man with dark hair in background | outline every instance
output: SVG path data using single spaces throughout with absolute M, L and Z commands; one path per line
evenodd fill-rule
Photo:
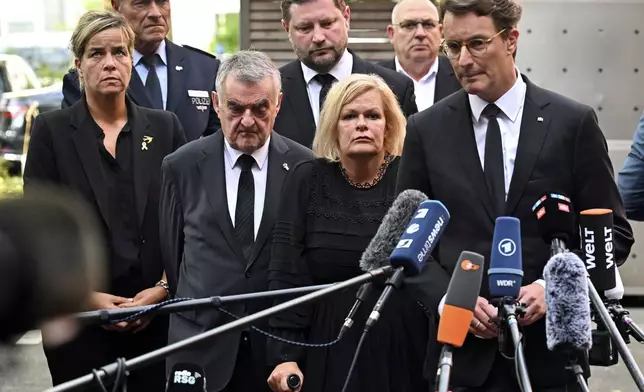
M 440 240 L 435 262 L 427 263 L 433 283 L 426 286 L 432 301 L 430 309 L 440 316 L 445 293 L 460 253 L 464 250 L 480 253 L 489 261 L 495 221 L 498 216 L 514 216 L 521 220 L 524 284 L 517 300 L 526 305 L 526 314 L 518 320 L 522 326 L 526 361 L 534 392 L 564 392 L 567 384 L 566 359 L 561 353 L 549 351 L 546 346 L 545 325 L 545 284 L 541 273 L 550 257 L 550 248 L 539 234 L 536 217 L 532 213 L 532 205 L 546 193 L 564 194 L 571 198 L 576 211 L 592 208 L 611 208 L 614 212 L 614 241 L 618 266 L 624 264 L 633 243 L 633 237 L 614 178 L 605 140 L 592 108 L 535 85 L 517 70 L 514 63 L 519 34 L 517 27 L 522 13 L 521 6 L 511 0 L 445 0 L 441 6 L 445 49 L 463 89 L 408 119 L 407 133 L 399 171 L 397 190 L 417 189 L 444 203 L 451 214 L 450 222 Z M 455 351 L 451 379 L 453 392 L 519 392 L 514 360 L 505 358 L 498 350 L 497 327 L 489 320 L 497 316 L 497 309 L 489 303 L 488 280 L 484 279 L 468 335 L 463 346 Z M 579 238 L 572 238 L 568 244 L 573 248 L 578 247 Z
M 392 11 L 392 22 L 387 28 L 389 40 L 393 46 L 395 54 L 394 59 L 377 63 L 382 66 L 399 72 L 413 80 L 416 102 L 419 111 L 426 109 L 443 98 L 461 89 L 461 86 L 447 57 L 440 54 L 440 47 L 442 36 L 442 26 L 439 22 L 439 14 L 437 6 L 432 0 L 401 0 L 394 7 Z
M 281 0 L 282 27 L 288 34 L 298 59 L 287 64 L 280 68 L 284 96 L 284 100 L 275 124 L 275 131 L 307 147 L 311 147 L 318 123 L 323 102 L 329 89 L 337 82 L 353 73 L 376 74 L 383 78 L 396 95 L 404 114 L 408 116 L 418 111 L 414 98 L 414 89 L 412 81 L 396 72 L 363 60 L 347 48 L 349 36 L 350 10 L 344 0 Z
M 171 11 L 170 0 L 111 0 L 112 8 L 124 16 L 136 34 L 136 42 L 132 77 L 127 93 L 139 105 L 151 108 L 172 111 L 178 116 L 188 141 L 216 132 L 220 127 L 220 123 L 211 101 L 211 94 L 214 90 L 215 80 L 220 62 L 214 55 L 186 45 L 180 46 L 175 44 L 167 38 L 171 23 Z M 63 77 L 63 108 L 73 105 L 81 96 L 81 89 L 76 71 L 72 70 Z

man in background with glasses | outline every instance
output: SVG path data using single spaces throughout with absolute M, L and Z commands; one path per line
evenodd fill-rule
M 443 98 L 461 89 L 461 85 L 454 75 L 454 71 L 447 57 L 439 55 L 442 31 L 442 27 L 439 21 L 438 8 L 431 0 L 401 0 L 392 10 L 392 24 L 387 27 L 388 38 L 394 48 L 395 55 L 394 59 L 377 63 L 384 67 L 394 70 L 411 78 L 414 84 L 416 102 L 419 111 L 429 107 Z
M 446 290 L 460 253 L 463 249 L 479 253 L 490 260 L 495 221 L 498 216 L 513 216 L 520 219 L 523 263 L 523 285 L 517 300 L 526 305 L 526 314 L 518 319 L 524 333 L 524 347 L 531 384 L 534 392 L 565 392 L 568 379 L 566 358 L 561 354 L 547 350 L 545 331 L 545 290 L 542 272 L 550 256 L 550 249 L 539 234 L 536 217 L 532 213 L 532 205 L 546 193 L 564 194 L 570 198 L 576 211 L 600 207 L 614 210 L 614 242 L 618 266 L 625 262 L 633 242 L 632 230 L 626 219 L 622 202 L 615 183 L 605 140 L 592 108 L 536 86 L 516 69 L 514 59 L 518 44 L 521 6 L 511 0 L 444 0 L 441 6 L 445 49 L 463 89 L 408 119 L 407 133 L 398 176 L 397 193 L 407 189 L 417 189 L 444 203 L 451 213 L 451 220 L 440 240 L 435 262 L 427 263 L 433 282 L 427 285 L 427 294 L 434 302 L 431 307 L 440 316 Z M 504 353 L 499 353 L 498 328 L 489 320 L 497 315 L 497 310 L 489 301 L 488 279 L 484 279 L 466 342 L 454 354 L 451 382 L 453 392 L 520 392 L 516 374 L 513 345 Z M 579 238 L 572 238 L 567 245 L 578 251 Z

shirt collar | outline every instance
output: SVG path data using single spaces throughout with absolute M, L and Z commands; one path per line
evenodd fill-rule
M 516 121 L 524 103 L 527 84 L 522 79 L 520 71 L 515 67 L 517 78 L 514 85 L 501 97 L 495 102 L 494 102 L 505 115 L 512 122 Z M 469 101 L 473 117 L 477 123 L 480 119 L 482 112 L 489 103 L 476 95 L 468 94 Z
M 417 83 L 424 83 L 428 81 L 432 77 L 437 74 L 439 65 L 439 61 L 438 57 L 436 57 L 427 74 L 422 77 Z M 394 59 L 395 63 L 396 71 L 403 74 L 408 77 L 415 81 L 404 69 L 398 59 L 396 55 Z
M 335 77 L 335 79 L 339 81 L 344 79 L 350 76 L 352 72 L 353 64 L 353 57 L 346 48 L 344 53 L 338 62 L 328 73 Z M 307 85 L 308 85 L 313 78 L 319 73 L 313 70 L 304 64 L 305 63 L 300 62 L 302 68 L 304 79 Z
M 262 170 L 264 165 L 266 164 L 270 141 L 270 136 L 269 136 L 263 146 L 256 150 L 251 154 L 260 170 Z M 235 166 L 239 157 L 243 155 L 244 153 L 235 149 L 231 146 L 226 138 L 224 138 L 225 144 L 225 156 L 231 168 Z
M 159 55 L 161 59 L 163 64 L 167 65 L 166 40 L 162 40 L 157 49 L 155 53 Z M 143 57 L 143 54 L 142 54 L 135 49 L 133 55 L 133 62 L 136 67 L 139 64 Z

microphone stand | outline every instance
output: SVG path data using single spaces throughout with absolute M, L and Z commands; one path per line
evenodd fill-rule
M 147 312 L 159 314 L 164 314 L 194 310 L 208 308 L 216 308 L 227 304 L 258 299 L 264 299 L 272 297 L 293 296 L 313 292 L 333 286 L 335 284 L 326 284 L 324 285 L 309 286 L 287 289 L 275 290 L 241 294 L 226 296 L 215 296 L 206 298 L 194 299 L 178 299 L 166 301 L 181 301 L 172 303 L 142 306 L 118 309 L 90 311 L 78 313 L 74 315 L 75 319 L 80 321 L 89 323 L 94 322 L 105 322 L 122 319 L 143 312 Z
M 613 320 L 616 324 L 622 336 L 627 344 L 630 343 L 630 337 L 632 337 L 640 343 L 644 343 L 644 332 L 630 317 L 630 313 L 622 307 L 618 300 L 608 300 L 603 302 L 608 310 Z
M 627 346 L 616 324 L 613 320 L 611 314 L 603 302 L 599 294 L 590 279 L 588 279 L 589 296 L 594 307 L 600 317 L 603 324 L 607 327 L 613 341 L 616 345 L 619 352 L 624 361 L 627 368 L 640 392 L 644 392 L 644 376 L 639 368 Z
M 439 364 L 438 377 L 438 392 L 449 392 L 449 385 L 451 369 L 453 364 L 453 347 L 449 345 L 444 345 L 442 350 Z
M 124 362 L 125 369 L 120 370 L 131 371 L 159 361 L 172 354 L 217 336 L 243 329 L 256 322 L 267 318 L 282 311 L 319 299 L 325 296 L 372 280 L 377 277 L 390 275 L 394 269 L 390 266 L 379 268 L 340 283 L 336 283 L 331 286 L 302 296 L 220 326 L 205 332 L 128 360 Z M 119 369 L 119 362 L 117 361 L 101 368 L 96 371 L 96 375 L 90 374 L 81 377 L 64 383 L 49 389 L 45 392 L 63 392 L 72 391 L 78 388 L 85 387 L 93 383 L 97 376 L 103 383 L 107 379 L 113 380 Z
M 531 384 L 529 379 L 529 375 L 524 355 L 520 332 L 518 326 L 517 316 L 524 315 L 525 311 L 524 306 L 517 303 L 516 299 L 511 297 L 503 297 L 490 301 L 498 308 L 498 317 L 492 320 L 499 328 L 499 347 L 502 353 L 506 346 L 505 334 L 504 332 L 506 323 L 510 330 L 511 336 L 515 349 L 515 360 L 518 370 L 519 381 L 523 392 L 532 392 Z

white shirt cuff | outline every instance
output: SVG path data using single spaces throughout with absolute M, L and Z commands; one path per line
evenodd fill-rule
M 438 307 L 438 313 L 440 317 L 442 314 L 443 308 L 445 303 L 446 295 L 444 295 L 441 300 Z
M 540 285 L 545 289 L 546 287 L 546 283 L 544 279 L 539 279 L 534 282 L 535 283 Z

